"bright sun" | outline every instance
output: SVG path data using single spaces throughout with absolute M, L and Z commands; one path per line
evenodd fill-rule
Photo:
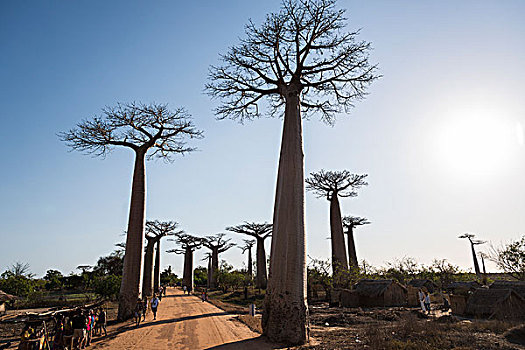
M 495 115 L 479 112 L 468 111 L 455 116 L 444 122 L 438 133 L 437 144 L 440 156 L 450 171 L 470 179 L 483 177 L 505 171 L 518 144 L 523 144 L 523 128 Z

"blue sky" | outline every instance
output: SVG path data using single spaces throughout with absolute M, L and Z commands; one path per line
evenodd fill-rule
M 95 1 L 85 2 L 47 1 L 1 1 L 0 6 L 0 93 L 1 113 L 0 143 L 3 153 L 0 174 L 0 272 L 16 261 L 28 262 L 38 276 L 53 267 L 67 274 L 80 264 L 94 264 L 99 256 L 110 253 L 126 227 L 133 156 L 127 149 L 117 149 L 104 160 L 69 152 L 55 135 L 74 126 L 79 120 L 99 114 L 102 107 L 121 101 L 159 102 L 187 108 L 206 137 L 191 143 L 200 149 L 171 163 L 148 162 L 147 218 L 179 221 L 183 230 L 198 235 L 214 234 L 243 221 L 271 221 L 282 120 L 263 118 L 242 125 L 230 120 L 216 121 L 212 111 L 216 103 L 203 93 L 209 65 L 218 63 L 218 55 L 237 43 L 249 18 L 260 24 L 266 13 L 279 9 L 279 0 L 263 1 L 158 1 Z M 407 255 L 427 264 L 435 258 L 445 258 L 467 270 L 472 267 L 467 244 L 456 237 L 467 230 L 497 245 L 525 234 L 525 155 L 523 146 L 525 59 L 524 1 L 340 1 L 340 6 L 347 9 L 349 31 L 362 27 L 361 38 L 373 43 L 371 60 L 379 64 L 383 78 L 371 85 L 369 97 L 358 103 L 350 115 L 340 115 L 334 128 L 314 118 L 304 122 L 305 170 L 342 169 L 369 174 L 369 186 L 361 190 L 358 198 L 341 200 L 343 213 L 366 216 L 374 223 L 355 231 L 359 257 L 377 266 Z M 329 258 L 328 201 L 306 194 L 307 254 L 317 258 Z M 239 268 L 245 260 L 236 247 L 222 256 Z M 183 257 L 165 254 L 162 261 L 180 273 Z M 196 254 L 196 262 L 203 256 L 203 249 Z M 236 243 L 245 237 L 231 235 Z

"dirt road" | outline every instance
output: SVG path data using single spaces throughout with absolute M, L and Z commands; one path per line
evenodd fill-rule
M 194 296 L 184 295 L 180 290 L 172 288 L 168 290 L 168 295 L 163 297 L 158 309 L 157 320 L 153 320 L 153 316 L 150 309 L 145 321 L 137 327 L 129 323 L 117 325 L 108 329 L 108 336 L 96 340 L 90 349 L 110 349 L 114 350 L 145 349 L 159 350 L 166 349 L 189 349 L 193 350 L 202 349 L 246 349 L 263 350 L 280 348 L 267 343 L 259 334 L 252 331 L 233 316 L 214 306 Z

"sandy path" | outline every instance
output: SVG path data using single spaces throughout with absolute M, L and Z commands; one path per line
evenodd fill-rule
M 153 321 L 153 315 L 149 309 L 145 322 L 136 327 L 130 323 L 117 325 L 108 330 L 108 336 L 103 338 L 96 338 L 90 349 L 110 349 L 114 350 L 147 349 L 157 350 L 168 349 L 189 349 L 193 350 L 202 349 L 274 349 L 279 348 L 264 341 L 259 334 L 252 331 L 246 326 L 222 310 L 194 296 L 185 295 L 178 289 L 168 289 L 168 296 L 163 298 L 158 308 L 157 320 Z

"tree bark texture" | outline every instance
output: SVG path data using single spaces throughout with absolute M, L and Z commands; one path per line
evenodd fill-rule
M 155 263 L 154 272 L 153 285 L 153 289 L 155 292 L 159 290 L 160 282 L 160 257 L 161 251 L 160 244 L 161 240 L 159 239 L 156 244 Z
M 248 262 L 247 271 L 249 276 L 252 277 L 253 275 L 253 268 L 252 253 L 251 248 L 248 248 Z
M 193 250 L 190 248 L 186 248 L 184 256 L 184 262 L 183 281 L 183 285 L 190 287 L 193 291 Z
M 267 285 L 267 276 L 266 257 L 264 243 L 264 239 L 258 237 L 256 245 L 256 260 L 257 264 L 256 269 L 257 269 L 256 278 L 256 287 L 262 289 L 266 289 Z
M 474 244 L 473 245 L 471 241 L 471 248 L 473 259 L 474 264 L 475 272 L 478 277 L 480 277 L 481 274 L 478 261 L 476 255 L 475 251 Z
M 332 260 L 332 267 L 334 276 L 338 276 L 343 272 L 348 270 L 347 257 L 346 252 L 344 235 L 340 207 L 337 192 L 334 192 L 330 200 L 330 218 L 331 238 Z
M 348 239 L 348 244 L 349 262 L 349 266 L 354 268 L 358 267 L 358 262 L 355 245 L 353 233 L 353 228 L 354 227 L 350 226 L 347 233 Z
M 155 241 L 151 239 L 148 239 L 146 247 L 146 250 L 144 258 L 144 271 L 143 275 L 142 296 L 151 296 L 153 291 L 153 268 Z
M 217 288 L 217 275 L 219 267 L 219 260 L 218 256 L 219 252 L 218 251 L 218 247 L 214 247 L 212 250 L 212 266 L 211 275 L 210 288 Z
M 207 288 L 210 288 L 211 286 L 211 282 L 213 274 L 212 261 L 212 259 L 211 254 L 208 258 L 208 263 L 207 280 Z
M 304 219 L 304 161 L 299 92 L 286 92 L 286 100 L 284 124 L 279 163 L 273 222 L 273 232 L 271 248 L 270 272 L 266 294 L 262 323 L 264 334 L 272 341 L 290 344 L 304 344 L 308 338 L 308 310 L 306 298 L 306 253 Z
M 146 195 L 145 162 L 145 152 L 139 149 L 136 153 L 132 184 L 130 206 L 123 271 L 119 299 L 118 320 L 125 320 L 131 318 L 138 298 L 140 298 L 143 262 L 144 240 L 145 200 Z

